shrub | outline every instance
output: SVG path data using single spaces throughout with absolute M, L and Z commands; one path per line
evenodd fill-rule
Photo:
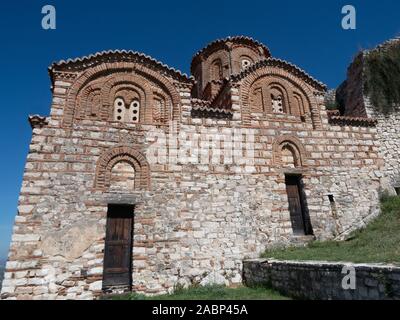
M 397 110 L 400 104 L 400 41 L 395 43 L 373 51 L 368 52 L 365 56 L 365 80 L 364 87 L 365 91 L 369 96 L 373 105 L 377 111 L 387 114 Z

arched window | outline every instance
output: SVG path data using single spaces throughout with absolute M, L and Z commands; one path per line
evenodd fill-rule
M 101 91 L 100 89 L 96 89 L 96 90 L 91 91 L 88 96 L 87 101 L 89 112 L 89 116 L 96 116 L 100 110 L 101 106 Z
M 264 104 L 263 92 L 262 87 L 256 87 L 256 88 L 252 90 L 250 99 L 251 107 L 251 111 L 260 113 L 265 111 Z
M 125 117 L 126 109 L 124 100 L 121 98 L 119 97 L 115 99 L 114 104 L 114 120 L 117 121 L 123 122 L 125 121 Z
M 284 135 L 279 137 L 274 141 L 273 146 L 273 165 L 281 167 L 292 168 L 304 167 L 306 164 L 306 158 L 309 156 L 301 142 L 297 137 L 289 135 Z
M 110 190 L 113 191 L 119 191 L 117 192 L 125 191 L 129 192 L 135 189 L 135 170 L 133 166 L 129 162 L 125 161 L 122 161 L 115 164 L 111 170 L 110 183 Z
M 135 100 L 132 101 L 129 110 L 131 119 L 130 120 L 134 123 L 138 123 L 139 121 L 140 103 L 139 101 L 135 99 Z
M 211 66 L 211 80 L 218 80 L 223 78 L 222 65 L 222 63 L 220 59 L 216 59 L 218 60 L 214 60 Z
M 250 66 L 253 62 L 251 58 L 247 56 L 242 56 L 240 60 L 241 66 L 241 70 L 244 70 Z
M 122 97 L 118 97 L 115 99 L 114 106 L 114 119 L 115 121 L 133 123 L 138 123 L 140 118 L 140 101 L 136 98 L 131 101 L 129 105 L 126 104 L 124 99 Z
M 156 123 L 157 122 L 165 123 L 168 119 L 167 111 L 166 106 L 166 101 L 165 97 L 155 92 L 153 94 L 153 106 L 154 104 L 153 111 L 153 119 Z
M 287 112 L 286 107 L 286 103 L 283 92 L 277 87 L 273 87 L 270 89 L 271 99 L 271 108 L 273 113 L 275 113 L 282 114 Z
M 298 166 L 299 161 L 297 159 L 296 152 L 290 144 L 286 144 L 282 147 L 281 154 L 281 162 L 282 166 L 290 168 L 294 168 L 297 166 Z

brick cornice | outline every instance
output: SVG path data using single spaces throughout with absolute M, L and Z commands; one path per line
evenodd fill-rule
M 258 70 L 265 67 L 277 67 L 282 69 L 301 79 L 308 84 L 319 91 L 326 92 L 327 86 L 321 82 L 320 82 L 309 75 L 303 70 L 292 64 L 286 61 L 279 59 L 274 58 L 270 58 L 255 63 L 250 66 L 238 74 L 230 76 L 231 81 L 236 82 L 240 81 L 253 73 Z
M 32 129 L 38 128 L 42 128 L 47 125 L 48 125 L 48 119 L 45 117 L 38 115 L 32 115 L 28 117 L 28 120 L 30 124 Z
M 118 62 L 137 63 L 143 64 L 148 68 L 152 69 L 159 73 L 179 81 L 190 84 L 194 83 L 194 78 L 188 76 L 180 71 L 170 67 L 163 63 L 145 54 L 133 51 L 121 50 L 111 50 L 107 51 L 103 51 L 90 55 L 79 58 L 64 60 L 54 63 L 49 67 L 49 71 L 52 81 L 58 72 L 80 72 L 93 67 L 106 63 Z
M 372 118 L 360 117 L 340 116 L 334 115 L 330 115 L 328 114 L 329 123 L 331 124 L 338 125 L 359 126 L 374 127 L 378 123 L 377 119 Z

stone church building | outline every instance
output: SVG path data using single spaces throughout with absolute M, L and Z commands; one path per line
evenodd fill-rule
M 19 203 L 1 296 L 5 299 L 93 299 L 105 292 L 133 291 L 148 294 L 169 292 L 177 285 L 214 283 L 235 284 L 242 282 L 242 260 L 248 258 L 256 258 L 267 248 L 279 245 L 302 244 L 314 239 L 340 239 L 379 214 L 379 194 L 383 187 L 392 191 L 397 187 L 394 177 L 400 166 L 395 153 L 390 171 L 383 157 L 393 149 L 382 141 L 385 132 L 379 119 L 365 112 L 340 114 L 326 109 L 324 101 L 327 87 L 293 64 L 273 57 L 266 46 L 248 37 L 239 36 L 214 41 L 193 56 L 191 78 L 141 53 L 130 51 L 109 51 L 53 64 L 49 69 L 53 98 L 49 117 L 31 116 L 29 120 L 33 131 L 19 199 Z M 400 141 L 398 128 L 393 130 L 390 141 Z

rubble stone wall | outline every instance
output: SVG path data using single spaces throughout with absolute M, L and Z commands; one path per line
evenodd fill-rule
M 337 90 L 337 99 L 344 111 L 344 115 L 349 116 L 373 118 L 377 120 L 377 138 L 379 142 L 380 157 L 384 160 L 384 164 L 383 173 L 386 179 L 382 184 L 382 189 L 394 194 L 396 189 L 399 190 L 400 184 L 400 114 L 399 110 L 386 114 L 379 112 L 377 108 L 373 106 L 369 98 L 364 89 L 365 73 L 365 56 L 369 51 L 363 51 L 358 54 L 348 68 L 347 79 Z M 373 50 L 381 50 L 386 46 L 390 45 L 399 41 L 398 39 L 390 40 Z
M 252 286 L 267 285 L 290 297 L 315 300 L 315 299 L 326 300 L 400 300 L 400 268 L 390 265 L 368 264 L 358 264 L 334 262 L 299 261 L 282 261 L 274 260 L 256 259 L 254 260 L 248 260 L 243 262 L 243 275 L 244 281 L 247 285 Z M 354 288 L 352 281 L 349 276 L 355 275 Z

